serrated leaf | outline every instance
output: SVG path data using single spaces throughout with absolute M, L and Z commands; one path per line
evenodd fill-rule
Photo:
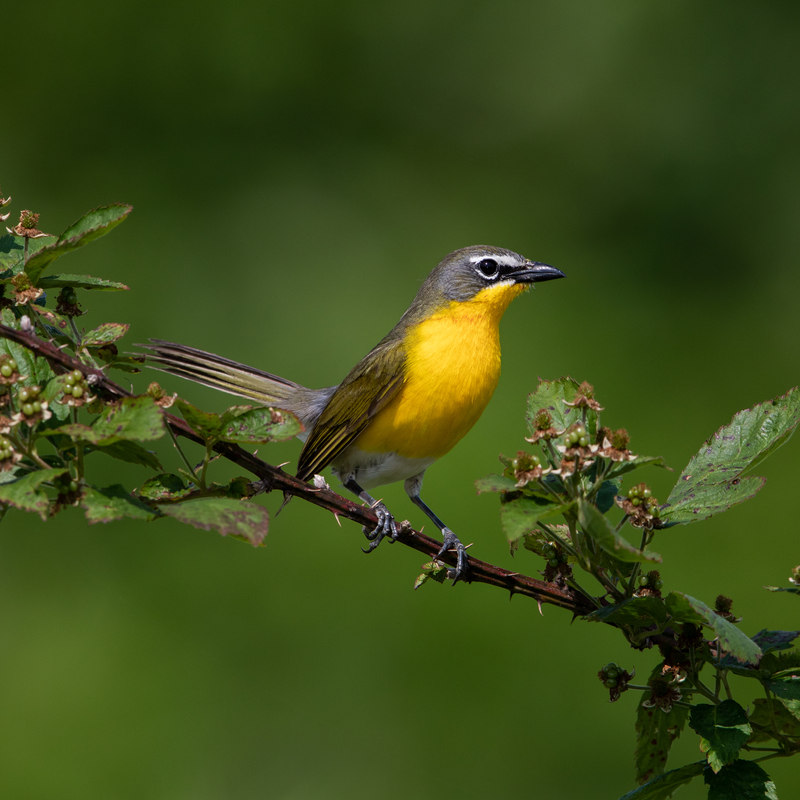
M 501 505 L 500 511 L 501 525 L 508 541 L 512 543 L 521 538 L 524 534 L 533 530 L 538 523 L 559 518 L 574 505 L 573 503 L 557 504 L 541 502 L 527 498 L 517 498 Z
M 20 375 L 24 376 L 26 385 L 38 384 L 43 386 L 54 374 L 48 362 L 43 358 L 34 355 L 32 351 L 17 343 L 5 338 L 0 338 L 0 352 L 10 355 L 17 363 Z M 0 317 L 4 325 L 19 330 L 19 322 L 10 308 L 3 308 Z
M 753 641 L 760 647 L 764 654 L 776 650 L 785 650 L 790 649 L 793 641 L 800 635 L 800 631 L 772 631 L 763 629 L 752 637 Z
M 210 441 L 217 441 L 223 425 L 222 416 L 216 413 L 203 411 L 181 398 L 176 398 L 174 405 L 179 411 L 185 420 L 196 433 L 203 438 Z
M 636 789 L 623 795 L 619 800 L 668 800 L 677 788 L 687 783 L 693 778 L 702 774 L 706 765 L 704 761 L 699 761 L 688 764 L 679 768 L 664 772 Z
M 262 444 L 290 439 L 302 432 L 303 428 L 300 422 L 291 412 L 279 411 L 265 407 L 238 406 L 227 409 L 222 415 L 219 438 L 225 441 L 246 444 Z
M 659 554 L 638 549 L 618 533 L 608 520 L 593 504 L 581 499 L 578 503 L 578 521 L 585 534 L 595 542 L 607 553 L 622 561 L 629 562 L 658 562 L 662 560 Z
M 800 422 L 800 392 L 796 387 L 784 395 L 737 413 L 729 424 L 719 429 L 703 446 L 684 469 L 661 512 L 661 520 L 673 524 L 683 524 L 707 518 L 755 495 L 763 485 L 765 478 L 742 476 L 789 439 Z
M 765 771 L 757 764 L 752 761 L 740 759 L 724 767 L 716 774 L 710 769 L 706 769 L 704 778 L 706 783 L 709 787 L 708 800 L 778 800 L 775 786 Z
M 539 556 L 546 557 L 543 548 L 547 543 L 554 541 L 557 543 L 569 546 L 571 541 L 567 524 L 549 523 L 547 531 L 537 528 L 523 534 L 523 545 L 526 550 L 533 552 Z M 568 561 L 575 561 L 575 557 L 563 550 L 562 557 L 566 556 Z
M 516 483 L 512 478 L 499 474 L 492 474 L 476 480 L 475 484 L 478 494 L 490 492 L 497 492 L 501 493 L 518 491 Z
M 792 716 L 800 720 L 800 668 L 796 667 L 774 673 L 764 684 L 778 699 Z
M 42 277 L 38 283 L 39 288 L 46 289 L 51 289 L 69 287 L 77 289 L 114 291 L 123 290 L 129 290 L 129 286 L 122 283 L 88 275 L 59 274 L 58 275 Z
M 790 738 L 800 740 L 800 720 L 791 714 L 787 708 L 778 700 L 758 698 L 753 701 L 753 708 L 750 714 L 750 721 L 754 729 L 749 742 L 754 743 L 769 741 L 774 738 L 773 733 L 776 729 L 778 734 Z
M 734 624 L 725 619 L 704 603 L 684 593 L 672 591 L 666 600 L 668 609 L 681 621 L 696 621 L 679 611 L 684 600 L 702 621 L 702 624 L 712 628 L 719 640 L 721 648 L 739 662 L 744 664 L 757 665 L 762 655 L 760 647 Z
M 181 477 L 175 474 L 169 473 L 162 473 L 147 480 L 139 489 L 137 493 L 140 497 L 152 500 L 161 500 L 179 497 L 191 491 L 185 484 Z
M 663 457 L 659 456 L 654 456 L 634 455 L 633 459 L 619 462 L 614 462 L 607 472 L 608 479 L 616 479 L 623 475 L 640 467 L 648 465 L 669 469 Z
M 158 513 L 137 498 L 129 494 L 123 486 L 118 484 L 100 489 L 90 487 L 86 488 L 80 502 L 89 524 L 104 523 L 125 518 L 144 520 L 150 520 L 157 517 Z
M 65 230 L 54 243 L 45 246 L 30 257 L 25 266 L 25 271 L 35 285 L 45 269 L 57 258 L 107 233 L 126 218 L 132 210 L 131 205 L 121 204 L 106 205 L 88 212 Z
M 745 710 L 733 700 L 725 700 L 717 705 L 707 704 L 699 704 L 692 707 L 689 719 L 689 725 L 701 738 L 700 748 L 705 754 L 710 767 L 716 773 L 725 765 L 733 762 L 738 756 L 740 750 L 753 732 Z
M 0 238 L 0 270 L 4 271 L 17 266 L 21 263 L 24 251 L 23 240 L 8 233 L 4 233 Z
M 125 398 L 111 406 L 107 406 L 92 426 L 76 423 L 64 425 L 50 431 L 45 431 L 45 435 L 65 434 L 76 440 L 99 446 L 107 446 L 123 440 L 151 441 L 159 438 L 166 433 L 162 414 L 154 399 L 148 396 Z
M 797 586 L 787 587 L 765 586 L 764 588 L 772 592 L 785 592 L 800 595 L 800 587 Z
M 166 515 L 197 528 L 205 530 L 215 530 L 224 536 L 232 536 L 246 541 L 256 546 L 262 545 L 268 532 L 269 516 L 265 508 L 249 501 L 214 497 L 196 499 L 161 505 L 160 509 Z
M 648 695 L 644 693 L 640 698 L 637 710 L 636 731 L 635 770 L 637 783 L 643 783 L 664 772 L 670 748 L 675 740 L 679 737 L 688 718 L 688 708 L 674 704 L 667 713 L 656 707 L 646 707 L 644 703 Z M 657 678 L 661 676 L 661 664 L 654 668 L 651 677 Z
M 91 452 L 98 452 L 103 453 L 113 458 L 130 463 L 137 464 L 153 470 L 161 470 L 162 467 L 155 453 L 145 448 L 141 445 L 134 441 L 123 440 L 104 445 L 96 445 L 91 448 Z
M 533 420 L 537 411 L 544 408 L 550 412 L 552 419 L 552 426 L 561 432 L 574 423 L 583 420 L 583 409 L 579 409 L 566 405 L 565 401 L 573 402 L 578 393 L 579 383 L 570 377 L 564 377 L 550 381 L 540 379 L 536 390 L 528 396 L 526 418 L 530 434 L 534 433 Z M 586 409 L 586 429 L 590 439 L 594 439 L 597 432 L 597 413 L 590 409 Z
M 37 513 L 43 520 L 47 518 L 50 506 L 50 501 L 42 486 L 45 482 L 51 482 L 68 471 L 63 468 L 51 468 L 47 469 L 41 469 L 26 475 L 13 482 L 0 485 L 0 503 L 10 505 L 20 510 Z
M 104 323 L 95 329 L 84 334 L 82 338 L 82 344 L 86 346 L 97 347 L 112 343 L 123 337 L 127 332 L 130 326 L 125 323 Z

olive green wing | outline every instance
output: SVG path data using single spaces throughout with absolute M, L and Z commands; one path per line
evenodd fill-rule
M 307 480 L 328 465 L 360 435 L 373 417 L 393 399 L 401 387 L 404 379 L 405 350 L 395 342 L 388 343 L 382 342 L 354 367 L 335 391 L 316 423 L 300 454 L 297 476 L 302 480 Z

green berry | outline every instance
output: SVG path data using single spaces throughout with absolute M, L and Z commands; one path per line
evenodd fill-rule
M 584 434 L 584 435 L 580 436 L 579 440 L 578 441 L 581 447 L 585 447 L 589 445 L 589 440 L 588 436 Z
M 0 365 L 0 375 L 6 378 L 10 377 L 14 371 L 7 362 Z
M 83 396 L 84 392 L 83 386 L 76 385 L 71 388 L 71 395 L 75 398 L 79 398 Z
M 30 399 L 31 395 L 30 390 L 25 387 L 20 389 L 18 393 L 18 400 L 22 403 L 26 403 Z
M 559 564 L 559 559 L 556 557 L 552 557 L 548 559 L 548 563 L 550 567 L 557 567 Z
M 18 367 L 17 363 L 13 358 L 9 358 L 6 363 L 11 367 L 13 371 L 17 371 Z
M 71 386 L 75 384 L 75 380 L 71 373 L 67 373 L 64 378 L 64 382 L 67 386 Z
M 83 379 L 83 375 L 81 371 L 77 369 L 74 369 L 70 374 L 74 380 L 76 382 L 80 381 Z
M 650 488 L 646 487 L 642 490 L 642 496 L 645 498 L 650 498 L 652 494 L 652 492 Z
M 42 403 L 38 400 L 34 400 L 31 402 L 32 408 L 33 406 L 34 413 L 41 413 L 42 409 Z
M 631 504 L 635 507 L 637 507 L 641 505 L 641 500 L 638 496 L 634 496 L 631 500 Z
M 24 416 L 32 416 L 34 413 L 34 409 L 32 403 L 26 402 L 22 404 L 21 410 Z

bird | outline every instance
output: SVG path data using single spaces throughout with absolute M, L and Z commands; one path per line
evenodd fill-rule
M 146 346 L 148 364 L 165 372 L 281 410 L 293 413 L 304 427 L 300 437 L 304 442 L 297 464 L 297 477 L 307 482 L 329 465 L 344 487 L 375 510 L 378 522 L 374 530 L 364 529 L 369 545 L 364 552 L 372 552 L 384 538 L 397 539 L 397 521 L 384 503 L 366 490 L 403 480 L 406 495 L 439 528 L 443 541 L 436 558 L 454 550 L 457 564 L 449 573 L 454 582 L 466 578 L 469 568 L 465 545 L 420 497 L 424 473 L 438 459 L 450 451 L 482 415 L 498 383 L 501 361 L 498 323 L 512 300 L 536 283 L 565 277 L 563 271 L 501 247 L 475 245 L 452 251 L 430 272 L 400 320 L 350 371 L 338 385 L 316 389 L 206 351 L 160 339 L 150 339 Z

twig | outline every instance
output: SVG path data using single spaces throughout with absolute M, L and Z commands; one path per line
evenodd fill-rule
M 379 521 L 373 510 L 341 496 L 329 490 L 316 488 L 253 455 L 236 444 L 220 442 L 212 447 L 220 455 L 252 473 L 261 481 L 265 491 L 278 491 L 304 500 L 363 526 L 374 528 Z M 462 580 L 469 583 L 483 583 L 508 590 L 512 594 L 518 594 L 571 611 L 574 615 L 583 615 L 595 610 L 595 606 L 579 593 L 515 572 L 510 571 L 470 556 L 468 575 Z M 25 347 L 44 358 L 58 371 L 68 372 L 77 369 L 86 377 L 93 391 L 113 400 L 134 395 L 109 379 L 100 369 L 95 369 L 74 358 L 51 343 L 31 334 L 0 324 L 0 335 Z M 440 542 L 406 526 L 400 526 L 397 541 L 432 558 L 439 552 Z M 205 446 L 206 442 L 182 419 L 164 411 L 164 419 L 172 432 Z M 455 565 L 455 555 L 447 553 L 440 559 L 451 565 Z

